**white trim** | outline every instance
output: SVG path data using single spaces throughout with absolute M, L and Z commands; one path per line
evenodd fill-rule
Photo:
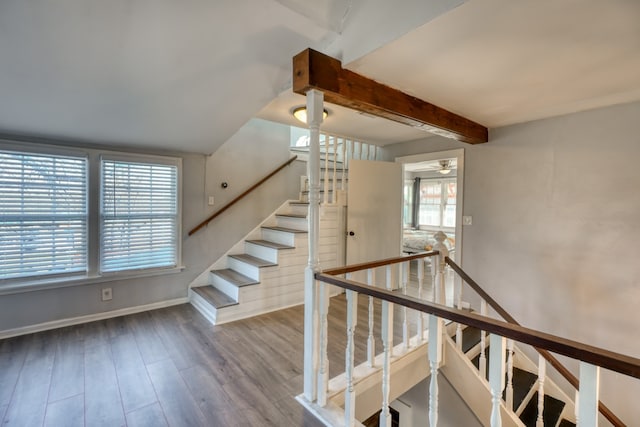
M 58 320 L 0 331 L 0 339 L 4 339 L 12 337 L 54 329 L 101 320 L 127 315 L 188 303 L 190 299 L 183 297 L 149 304 L 131 307 L 105 312 L 98 313 Z
M 436 160 L 455 157 L 457 161 L 456 181 L 457 185 L 456 189 L 457 193 L 456 198 L 456 215 L 455 238 L 455 250 L 452 257 L 458 264 L 462 265 L 462 251 L 463 235 L 462 218 L 464 210 L 463 202 L 464 200 L 464 148 L 458 149 L 426 153 L 408 156 L 396 157 L 395 161 L 403 164 L 408 163 L 413 163 Z

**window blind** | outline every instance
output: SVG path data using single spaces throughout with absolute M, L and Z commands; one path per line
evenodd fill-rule
M 15 278 L 87 271 L 87 162 L 85 158 L 14 152 L 0 151 L 0 279 Z
M 161 164 L 108 160 L 102 160 L 100 271 L 108 272 L 166 267 L 173 267 L 177 265 L 178 214 L 177 183 L 178 171 L 177 166 Z

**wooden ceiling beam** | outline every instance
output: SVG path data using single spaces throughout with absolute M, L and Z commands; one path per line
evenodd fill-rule
M 404 124 L 443 136 L 472 144 L 488 142 L 488 129 L 480 124 L 415 97 L 343 68 L 340 60 L 338 60 L 309 48 L 293 57 L 293 92 L 304 95 L 311 89 L 323 91 L 325 101 Z

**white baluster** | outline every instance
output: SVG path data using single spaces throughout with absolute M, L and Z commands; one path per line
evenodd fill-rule
M 462 298 L 463 280 L 460 276 L 456 282 L 458 283 L 457 300 L 457 309 L 460 310 L 462 309 Z M 462 352 L 462 324 L 458 322 L 456 329 L 456 347 Z
M 357 316 L 358 294 L 350 290 L 346 290 L 347 308 L 347 334 L 346 365 L 346 375 L 347 385 L 345 393 L 345 426 L 355 426 L 355 407 L 356 395 L 353 382 L 354 360 L 354 334 L 357 323 Z
M 506 397 L 506 402 L 508 410 L 514 411 L 516 408 L 513 407 L 513 374 L 514 352 L 514 341 L 511 339 L 507 339 L 507 374 Z
M 334 165 L 333 170 L 332 183 L 331 187 L 332 191 L 332 202 L 333 204 L 337 203 L 337 186 L 336 188 L 337 180 L 337 173 L 338 151 L 338 137 L 333 137 L 334 144 L 333 161 Z
M 505 338 L 495 334 L 491 334 L 490 339 L 490 350 L 491 354 L 490 359 L 489 379 L 492 398 L 491 425 L 493 427 L 501 427 L 501 420 L 500 407 L 502 396 L 502 392 L 504 388 L 504 381 L 505 375 L 504 371 L 505 363 Z
M 599 387 L 600 367 L 584 362 L 580 362 L 579 389 L 579 427 L 598 427 L 598 413 L 599 391 Z
M 418 298 L 423 300 L 423 293 L 424 271 L 424 266 L 425 260 L 422 258 L 417 259 L 418 265 L 417 271 L 418 281 Z M 417 311 L 417 326 L 419 342 L 424 341 L 424 335 L 425 315 L 422 311 Z
M 485 330 L 480 332 L 481 341 L 479 363 L 479 370 L 481 378 L 486 378 L 487 361 L 486 358 L 486 334 Z M 487 316 L 487 304 L 485 300 L 481 300 L 481 310 L 480 312 L 482 316 Z
M 328 204 L 328 192 L 329 186 L 328 188 L 329 168 L 330 146 L 330 136 L 325 133 L 324 147 L 325 146 L 325 159 L 323 178 L 324 185 L 323 192 L 324 190 L 323 200 L 323 204 Z
M 544 407 L 544 385 L 546 374 L 546 362 L 542 355 L 539 355 L 538 360 L 538 413 L 536 423 L 536 427 L 544 427 L 544 421 L 543 417 Z
M 429 331 L 428 352 L 430 371 L 430 383 L 429 416 L 430 426 L 437 426 L 438 418 L 438 396 L 439 392 L 438 385 L 438 369 L 442 359 L 442 339 L 443 323 L 441 319 L 433 315 L 429 315 Z
M 322 122 L 323 102 L 323 93 L 317 90 L 309 90 L 307 94 L 308 123 L 310 132 L 309 145 L 309 160 L 307 164 L 307 174 L 309 181 L 309 197 L 308 220 L 309 225 L 308 238 L 308 264 L 305 270 L 305 302 L 304 325 L 304 396 L 309 401 L 315 401 L 317 397 L 317 382 L 319 370 L 319 355 L 320 351 L 319 338 L 319 303 L 318 286 L 314 278 L 315 273 L 320 267 L 318 246 L 319 232 L 319 190 L 320 162 L 319 149 L 320 126 Z
M 341 182 L 341 190 L 346 190 L 346 182 L 345 175 L 347 167 L 347 141 L 344 139 L 342 139 L 343 143 L 342 144 L 342 161 L 343 167 L 342 165 Z
M 409 348 L 409 343 L 410 335 L 409 326 L 407 318 L 407 307 L 403 305 L 403 340 L 404 348 L 407 349 Z M 407 293 L 407 283 L 409 279 L 409 262 L 405 262 L 401 264 L 402 266 L 401 270 L 402 274 L 402 284 L 403 294 L 406 295 Z
M 580 394 L 579 390 L 576 390 L 575 395 L 575 399 L 574 412 L 576 419 L 576 426 L 580 426 L 579 407 L 579 400 Z
M 325 406 L 327 401 L 327 395 L 329 375 L 329 363 L 327 351 L 328 341 L 328 324 L 327 319 L 330 300 L 329 295 L 329 285 L 324 282 L 319 282 L 319 296 L 320 336 L 320 349 L 319 362 L 318 385 L 317 401 L 320 406 Z
M 373 297 L 369 296 L 368 299 L 368 329 L 367 352 L 367 363 L 369 367 L 373 367 L 375 363 L 375 339 L 373 331 L 374 329 L 374 302 Z M 367 269 L 367 284 L 370 286 L 374 286 L 375 280 L 375 269 Z
M 392 265 L 387 265 L 386 268 L 386 289 L 388 290 L 392 290 L 393 288 L 393 282 Z M 393 347 L 393 331 L 391 327 L 391 332 L 389 336 L 390 352 L 390 353 L 392 357 Z M 390 311 L 391 315 L 391 326 L 393 326 L 393 310 Z
M 391 427 L 391 417 L 389 409 L 390 379 L 391 360 L 393 344 L 393 305 L 387 301 L 382 301 L 382 330 L 383 352 L 382 387 L 382 405 L 380 417 L 380 426 Z

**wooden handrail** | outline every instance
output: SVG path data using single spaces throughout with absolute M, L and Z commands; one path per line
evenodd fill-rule
M 291 158 L 270 173 L 248 189 L 228 203 L 222 208 L 210 216 L 188 232 L 189 237 L 199 230 L 207 225 L 211 221 L 221 214 L 247 195 L 278 172 L 291 163 L 297 159 L 297 155 Z
M 344 279 L 324 273 L 315 273 L 315 279 L 327 283 L 419 311 L 473 327 L 527 344 L 554 352 L 636 378 L 640 379 L 640 359 L 535 330 L 518 325 L 438 304 L 431 303 L 420 299 L 385 289 L 360 283 L 352 280 Z
M 464 270 L 448 257 L 445 257 L 445 262 L 483 299 L 505 320 L 510 323 L 519 326 L 521 325 L 498 303 L 483 290 Z M 568 370 L 560 361 L 544 348 L 540 348 L 534 345 L 537 351 L 575 388 L 579 390 L 579 379 Z M 599 401 L 598 406 L 600 413 L 612 423 L 615 427 L 624 427 L 626 426 L 603 402 Z
M 334 276 L 362 270 L 384 266 L 413 260 L 438 255 L 439 251 L 435 251 L 423 252 L 411 255 L 389 258 L 365 263 L 357 264 L 325 270 L 322 272 L 325 274 Z

